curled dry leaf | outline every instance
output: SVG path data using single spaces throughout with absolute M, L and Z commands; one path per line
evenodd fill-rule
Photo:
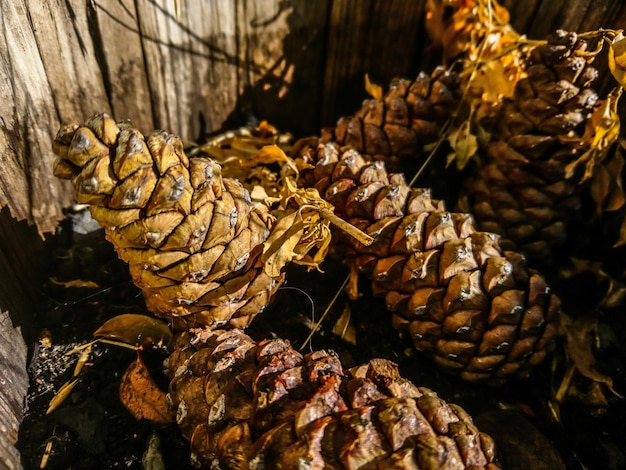
M 623 34 L 623 31 L 620 30 L 610 42 L 610 46 L 608 56 L 608 61 L 609 67 L 614 77 L 622 87 L 626 86 L 626 39 Z
M 454 160 L 458 169 L 463 169 L 469 161 L 476 153 L 478 149 L 478 141 L 476 136 L 471 132 L 470 125 L 470 120 L 468 119 L 461 124 L 458 129 L 451 131 L 448 135 L 448 139 L 453 151 L 448 155 L 447 164 L 450 165 Z
M 264 263 L 264 270 L 271 277 L 279 276 L 283 268 L 289 263 L 294 263 L 308 266 L 312 269 L 319 268 L 329 249 L 331 238 L 330 223 L 334 225 L 363 244 L 368 245 L 372 243 L 372 238 L 334 214 L 334 207 L 322 198 L 316 188 L 299 188 L 296 180 L 298 173 L 296 164 L 277 146 L 263 147 L 255 159 L 258 163 L 277 162 L 283 165 L 278 207 L 271 212 L 278 219 L 264 244 L 262 259 Z
M 589 149 L 576 160 L 565 167 L 565 178 L 570 179 L 577 175 L 577 171 L 579 167 L 584 166 L 584 174 L 578 179 L 581 183 L 589 179 L 593 176 L 596 169 L 602 162 L 606 156 L 611 145 L 615 143 L 619 137 L 620 129 L 620 121 L 617 109 L 618 103 L 623 91 L 621 87 L 617 87 L 609 94 L 605 100 L 601 100 L 596 107 L 587 123 L 584 134 L 581 138 L 575 135 L 573 136 L 561 137 L 561 139 L 572 139 L 576 142 L 579 141 Z
M 94 336 L 104 338 L 138 346 L 150 344 L 168 344 L 172 337 L 172 333 L 167 324 L 160 320 L 146 315 L 134 314 L 123 314 L 110 319 L 94 332 Z
M 166 397 L 166 392 L 159 388 L 150 374 L 139 354 L 138 353 L 136 360 L 131 363 L 122 377 L 119 389 L 121 402 L 136 419 L 146 419 L 155 423 L 160 423 L 164 424 L 173 422 L 175 418 L 174 412 L 168 405 Z
M 595 169 L 591 182 L 591 194 L 596 206 L 596 213 L 598 216 L 605 212 L 617 211 L 623 207 L 626 201 L 621 176 L 624 165 L 624 159 L 622 153 L 622 144 L 606 158 L 604 162 Z
M 342 313 L 335 323 L 333 327 L 333 334 L 337 335 L 343 340 L 351 344 L 356 345 L 356 330 L 354 326 L 351 322 L 351 310 L 349 305 L 347 304 L 344 308 Z
M 593 381 L 604 385 L 616 396 L 623 398 L 618 392 L 614 390 L 612 378 L 602 373 L 595 368 L 596 359 L 593 353 L 593 346 L 597 324 L 597 319 L 589 316 L 584 316 L 574 320 L 562 314 L 561 325 L 566 338 L 566 350 L 569 358 L 578 373 Z

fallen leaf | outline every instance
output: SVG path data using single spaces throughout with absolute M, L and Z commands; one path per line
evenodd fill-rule
M 278 277 L 281 273 L 283 268 L 296 257 L 295 250 L 296 245 L 300 242 L 304 225 L 300 213 L 297 211 L 278 219 L 277 223 L 273 226 L 269 238 L 264 242 L 264 246 L 262 258 L 265 272 L 271 277 Z
M 565 141 L 574 139 L 588 148 L 578 159 L 568 164 L 565 168 L 565 178 L 569 179 L 575 176 L 579 167 L 584 165 L 584 173 L 580 179 L 580 183 L 584 182 L 592 177 L 595 171 L 605 158 L 609 149 L 619 136 L 620 130 L 620 120 L 617 107 L 623 91 L 621 87 L 617 87 L 603 100 L 599 101 L 587 123 L 582 138 L 567 136 L 558 137 Z
M 110 319 L 94 332 L 94 336 L 118 341 L 137 346 L 149 344 L 168 344 L 172 337 L 172 333 L 166 323 L 150 316 L 137 314 L 123 314 Z
M 349 305 L 346 305 L 344 308 L 342 313 L 335 323 L 333 327 L 333 334 L 337 335 L 343 340 L 351 344 L 356 345 L 356 331 L 355 327 L 351 323 L 351 310 Z
M 612 74 L 621 86 L 626 87 L 626 39 L 623 34 L 623 30 L 619 32 L 610 43 L 610 46 L 608 56 L 608 63 Z
M 58 281 L 55 277 L 51 277 L 50 280 L 53 284 L 69 288 L 73 287 L 80 288 L 86 288 L 95 289 L 100 288 L 100 285 L 92 281 L 87 281 L 78 279 L 69 281 Z
M 578 386 L 574 385 L 569 388 L 567 394 L 568 397 L 584 404 L 587 406 L 604 408 L 610 406 L 600 383 L 593 381 L 587 390 L 580 390 Z
M 464 121 L 459 128 L 453 131 L 448 135 L 448 139 L 453 151 L 448 157 L 447 163 L 448 165 L 455 161 L 458 169 L 462 170 L 476 153 L 478 149 L 478 144 L 477 137 L 471 133 L 470 126 L 470 119 Z
M 610 377 L 602 373 L 595 368 L 596 359 L 593 353 L 593 347 L 597 325 L 597 319 L 589 316 L 580 317 L 573 321 L 565 315 L 562 315 L 562 327 L 564 330 L 566 338 L 566 350 L 569 358 L 575 367 L 577 372 L 595 382 L 603 384 L 614 394 L 619 397 L 623 398 L 613 387 L 613 382 Z
M 617 242 L 612 246 L 615 248 L 620 247 L 626 244 L 626 217 L 624 217 L 621 223 Z
M 122 377 L 119 388 L 121 402 L 132 415 L 137 419 L 146 419 L 155 423 L 170 423 L 174 421 L 175 417 L 175 413 L 168 405 L 166 397 L 166 392 L 160 389 L 156 384 L 138 353 L 136 360 L 129 365 Z

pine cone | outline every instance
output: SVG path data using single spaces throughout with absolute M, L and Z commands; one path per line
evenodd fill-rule
M 409 334 L 416 348 L 433 356 L 439 365 L 469 381 L 485 381 L 498 386 L 511 376 L 526 377 L 533 367 L 546 357 L 556 332 L 556 320 L 560 305 L 558 298 L 552 294 L 541 276 L 525 269 L 521 255 L 500 250 L 497 235 L 476 231 L 471 215 L 446 212 L 442 202 L 432 199 L 428 190 L 410 188 L 399 174 L 388 175 L 382 162 L 371 162 L 353 149 L 341 152 L 335 144 L 320 144 L 315 150 L 310 147 L 295 149 L 312 168 L 302 174 L 305 185 L 316 188 L 335 208 L 336 214 L 374 238 L 374 243 L 366 247 L 350 241 L 352 253 L 341 252 L 371 280 L 374 293 L 385 297 L 387 306 L 393 313 L 393 322 L 398 329 Z
M 180 334 L 173 342 L 174 350 L 166 364 L 171 378 L 169 398 L 177 411 L 177 421 L 183 433 L 190 441 L 193 458 L 203 466 L 222 469 L 373 468 L 381 469 L 440 468 L 452 469 L 497 468 L 493 439 L 478 431 L 467 412 L 455 405 L 449 405 L 430 390 L 416 386 L 399 376 L 396 365 L 386 360 L 378 359 L 344 372 L 337 356 L 325 351 L 316 351 L 302 356 L 286 341 L 278 339 L 255 342 L 239 330 L 226 331 L 195 329 Z
M 495 121 L 493 140 L 485 149 L 485 164 L 477 169 L 465 186 L 465 196 L 468 201 L 467 209 L 474 214 L 481 229 L 503 235 L 502 247 L 523 251 L 535 263 L 549 264 L 553 249 L 567 241 L 569 227 L 581 219 L 581 196 L 588 186 L 579 184 L 579 175 L 566 179 L 566 167 L 589 149 L 580 137 L 599 97 L 591 86 L 598 73 L 580 53 L 587 49 L 587 43 L 574 33 L 558 31 L 548 38 L 548 42 L 533 49 L 527 59 L 526 78 L 517 82 L 513 99 L 506 99 Z
M 341 145 L 345 145 L 384 161 L 395 170 L 401 168 L 403 159 L 420 157 L 423 153 L 424 146 L 438 140 L 440 128 L 456 108 L 460 94 L 460 78 L 454 73 L 439 67 L 430 76 L 422 71 L 415 80 L 395 79 L 391 84 L 389 90 L 382 99 L 369 99 L 364 101 L 361 108 L 354 116 L 340 118 L 335 128 L 323 130 L 322 140 L 336 142 Z
M 243 327 L 266 306 L 271 296 L 282 282 L 282 277 L 272 278 L 264 272 L 261 258 L 263 243 L 268 237 L 274 220 L 266 207 L 251 204 L 249 193 L 236 179 L 222 178 L 219 165 L 209 158 L 188 158 L 179 139 L 162 131 L 156 131 L 144 136 L 128 122 L 117 123 L 106 114 L 98 114 L 89 119 L 83 126 L 73 123 L 63 126 L 54 142 L 54 149 L 58 156 L 55 175 L 73 180 L 76 201 L 90 205 L 91 215 L 105 228 L 107 238 L 113 243 L 120 258 L 128 263 L 135 284 L 142 289 L 148 309 L 156 315 L 167 318 L 178 328 L 200 325 L 215 327 L 226 324 Z

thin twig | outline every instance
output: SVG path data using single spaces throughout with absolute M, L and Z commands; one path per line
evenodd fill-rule
M 337 300 L 339 296 L 348 283 L 350 278 L 349 274 L 345 279 L 340 287 L 337 291 L 322 315 L 318 321 L 316 322 L 309 335 L 306 339 L 303 344 L 300 348 L 300 352 L 309 344 L 313 336 L 320 326 L 322 321 L 323 321 Z

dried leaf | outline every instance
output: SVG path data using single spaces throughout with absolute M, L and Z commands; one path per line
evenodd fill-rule
M 625 163 L 622 150 L 624 143 L 622 141 L 622 145 L 618 146 L 610 158 L 605 162 L 605 166 L 611 178 L 611 191 L 604 204 L 604 211 L 615 211 L 621 209 L 624 205 L 626 201 L 626 197 L 624 192 L 622 178 L 622 171 Z
M 344 308 L 342 313 L 335 323 L 333 327 L 333 334 L 337 335 L 343 340 L 351 344 L 356 345 L 356 330 L 354 326 L 350 323 L 351 317 L 351 310 L 349 305 L 346 305 Z
M 610 191 L 610 176 L 607 170 L 604 166 L 600 166 L 596 168 L 592 177 L 590 191 L 596 206 L 596 213 L 598 216 L 602 213 L 604 202 L 608 196 Z
M 623 30 L 619 32 L 610 43 L 610 46 L 608 56 L 608 61 L 609 67 L 614 77 L 622 87 L 626 87 L 626 39 L 623 34 Z
M 595 382 L 603 384 L 613 393 L 618 397 L 623 398 L 613 388 L 613 382 L 611 378 L 600 372 L 595 368 L 596 359 L 593 354 L 593 348 L 595 333 L 597 326 L 597 320 L 589 316 L 584 316 L 573 321 L 563 314 L 562 324 L 566 337 L 566 348 L 569 358 L 579 373 Z
M 242 166 L 251 167 L 276 163 L 280 164 L 283 168 L 288 167 L 292 174 L 297 174 L 298 172 L 296 165 L 293 159 L 289 158 L 277 145 L 265 145 L 250 159 L 242 162 Z
M 68 288 L 74 287 L 79 288 L 84 288 L 97 289 L 101 287 L 98 284 L 92 281 L 87 281 L 78 279 L 74 280 L 66 281 L 58 281 L 55 277 L 51 277 L 50 280 L 54 285 L 62 286 Z
M 93 342 L 89 342 L 85 348 L 83 348 L 78 360 L 75 366 L 73 374 L 74 377 L 77 377 L 80 373 L 82 369 L 87 362 L 91 353 Z
M 449 133 L 448 139 L 453 151 L 452 153 L 448 155 L 447 163 L 448 165 L 455 161 L 458 169 L 463 169 L 469 161 L 476 153 L 478 149 L 478 143 L 477 138 L 470 130 L 470 121 L 466 119 L 459 128 Z
M 620 120 L 617 110 L 617 106 L 622 93 L 622 88 L 618 87 L 612 91 L 606 99 L 600 101 L 587 122 L 584 135 L 580 140 L 585 147 L 586 145 L 589 149 L 575 161 L 567 165 L 565 169 L 565 178 L 571 179 L 576 173 L 577 168 L 583 165 L 585 168 L 583 176 L 579 179 L 581 183 L 589 179 L 593 176 L 595 170 L 602 162 L 612 144 L 618 139 L 620 131 Z M 566 136 L 559 138 L 566 139 L 571 139 L 571 137 Z
M 620 247 L 626 244 L 626 217 L 624 217 L 621 224 L 619 232 L 618 240 L 617 241 L 613 246 L 615 248 Z
M 602 388 L 601 384 L 597 382 L 593 382 L 587 390 L 580 390 L 578 386 L 574 384 L 567 390 L 567 396 L 570 398 L 580 402 L 589 407 L 608 407 L 609 405 L 608 401 Z
M 268 239 L 264 242 L 264 246 L 262 258 L 265 272 L 272 277 L 276 277 L 280 276 L 282 269 L 296 257 L 294 250 L 301 238 L 304 225 L 300 212 L 296 211 L 288 215 L 281 217 L 274 226 Z
M 172 333 L 165 322 L 149 316 L 137 314 L 123 314 L 112 318 L 105 322 L 93 335 L 96 336 L 118 341 L 137 346 L 151 344 L 168 344 L 172 337 Z
M 517 79 L 511 79 L 510 75 L 511 71 L 507 71 L 503 62 L 499 60 L 490 60 L 481 67 L 477 73 L 475 80 L 483 89 L 482 99 L 489 102 L 498 102 L 504 97 L 512 97 L 515 89 Z
M 50 402 L 46 414 L 49 414 L 58 408 L 65 400 L 69 395 L 80 379 L 74 377 L 69 381 L 62 386 L 60 388 Z
M 375 99 L 383 99 L 383 90 L 381 86 L 377 84 L 371 82 L 368 74 L 366 72 L 365 77 L 365 89 L 367 93 Z
M 144 418 L 155 423 L 170 423 L 174 421 L 175 417 L 174 411 L 169 407 L 166 397 L 166 393 L 157 386 L 138 353 L 136 360 L 131 363 L 122 377 L 119 388 L 121 402 L 136 419 L 140 419 Z

